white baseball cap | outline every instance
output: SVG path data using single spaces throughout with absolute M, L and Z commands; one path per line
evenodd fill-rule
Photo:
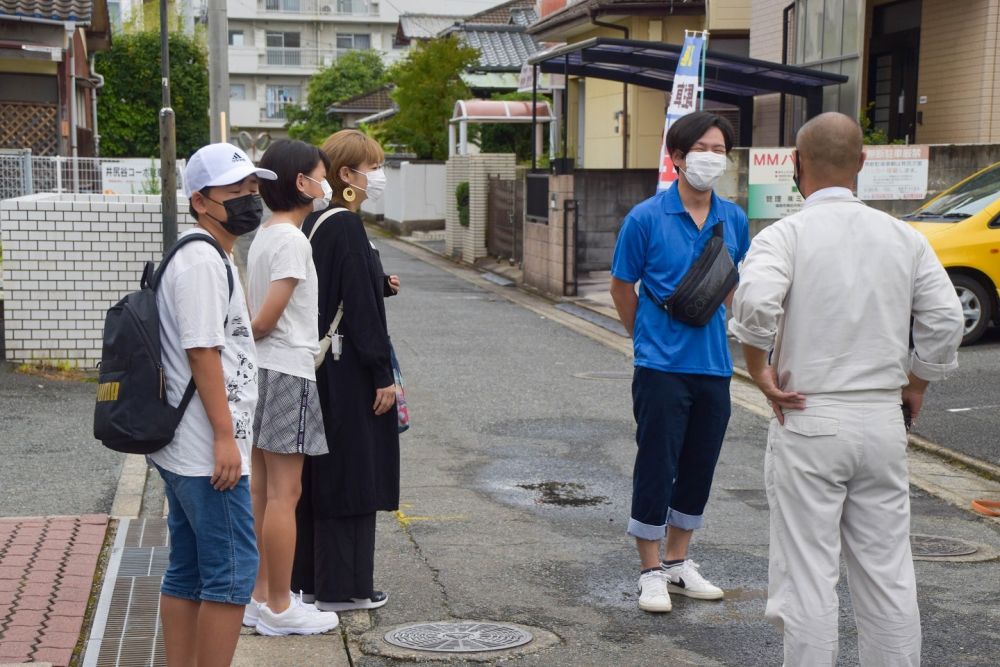
M 193 154 L 186 164 L 183 176 L 184 197 L 190 199 L 193 193 L 207 187 L 228 185 L 240 182 L 251 174 L 269 180 L 276 180 L 277 176 L 273 171 L 256 167 L 242 149 L 229 143 L 217 143 L 204 146 Z

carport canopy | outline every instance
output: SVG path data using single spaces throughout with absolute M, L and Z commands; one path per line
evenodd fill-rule
M 806 102 L 807 115 L 811 117 L 822 112 L 823 87 L 848 82 L 848 76 L 717 52 L 708 49 L 705 59 L 704 99 L 736 106 L 741 114 L 739 145 L 749 146 L 752 142 L 754 96 L 778 93 L 802 97 Z M 604 79 L 666 91 L 670 90 L 683 46 L 657 42 L 598 37 L 546 51 L 530 58 L 528 62 L 541 72 Z

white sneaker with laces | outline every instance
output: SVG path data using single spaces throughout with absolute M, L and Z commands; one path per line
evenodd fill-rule
M 663 570 L 669 581 L 668 590 L 691 598 L 707 600 L 723 599 L 724 595 L 723 590 L 707 581 L 699 572 L 699 565 L 688 558 L 681 563 L 671 566 L 663 565 Z
M 251 598 L 251 602 L 245 606 L 243 616 L 242 625 L 246 627 L 255 628 L 259 621 L 261 603 Z
M 290 599 L 289 607 L 280 613 L 274 613 L 265 603 L 260 606 L 260 617 L 256 627 L 256 632 L 262 635 L 271 636 L 304 635 L 320 634 L 336 628 L 340 620 L 335 612 L 322 612 L 310 605 L 303 603 L 299 597 L 293 595 Z
M 670 612 L 673 607 L 667 590 L 668 578 L 662 570 L 654 570 L 640 575 L 639 582 L 639 608 L 644 611 L 658 613 Z

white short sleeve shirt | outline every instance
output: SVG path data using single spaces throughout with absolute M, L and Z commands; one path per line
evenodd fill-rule
M 314 359 L 319 350 L 318 315 L 318 281 L 310 242 L 298 227 L 283 222 L 262 227 L 258 230 L 249 250 L 248 259 L 248 303 L 252 314 L 257 314 L 263 304 L 271 283 L 285 278 L 295 278 L 298 282 L 287 305 L 270 334 L 257 341 L 258 362 L 260 367 L 311 380 L 315 380 Z
M 162 353 L 169 404 L 178 405 L 192 376 L 186 350 L 194 348 L 219 348 L 235 439 L 242 458 L 242 474 L 249 475 L 251 445 L 253 441 L 252 422 L 257 400 L 257 359 L 244 297 L 235 267 L 233 293 L 230 299 L 225 264 L 216 249 L 208 243 L 192 242 L 179 249 L 165 270 L 157 291 Z M 176 474 L 187 476 L 211 476 L 214 471 L 214 434 L 202 401 L 196 391 L 170 443 L 149 457 L 155 464 Z M 183 236 L 207 233 L 197 228 L 185 232 Z

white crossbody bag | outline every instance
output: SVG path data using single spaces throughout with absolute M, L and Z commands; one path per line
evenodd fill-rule
M 317 369 L 321 366 L 332 347 L 334 360 L 338 360 L 342 350 L 342 338 L 337 332 L 344 310 L 343 301 L 338 306 L 336 314 L 325 336 L 320 339 L 320 348 L 314 359 L 314 368 Z M 310 243 L 317 230 L 324 221 L 331 216 L 348 209 L 338 207 L 325 212 L 315 223 L 308 237 Z

